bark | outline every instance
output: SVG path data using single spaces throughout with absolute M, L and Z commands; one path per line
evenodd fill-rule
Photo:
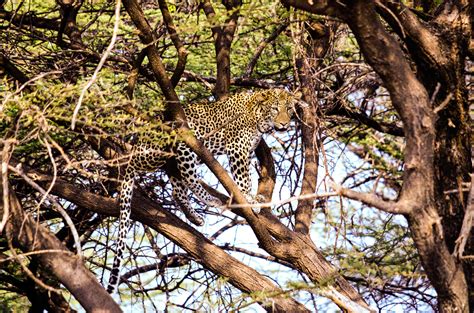
M 184 111 L 180 105 L 179 99 L 175 91 L 172 83 L 167 74 L 159 53 L 154 44 L 156 36 L 150 25 L 144 15 L 140 6 L 136 0 L 123 0 L 123 4 L 133 22 L 139 31 L 139 36 L 143 44 L 147 45 L 146 50 L 147 56 L 154 74 L 155 78 L 161 89 L 166 100 L 166 112 L 165 119 L 168 121 L 175 121 L 180 126 L 186 127 Z
M 232 285 L 253 297 L 268 311 L 281 312 L 304 312 L 308 311 L 304 306 L 286 295 L 284 291 L 273 284 L 269 279 L 265 278 L 256 271 L 230 256 L 225 251 L 218 247 L 196 230 L 166 210 L 160 207 L 138 190 L 135 190 L 132 205 L 132 219 L 152 228 L 166 237 L 182 248 L 206 268 L 227 279 Z M 74 185 L 58 179 L 52 190 L 53 194 L 98 213 L 113 216 L 119 216 L 119 204 L 114 199 L 100 196 L 78 188 Z M 49 184 L 52 178 L 35 172 L 35 176 L 45 184 Z
M 301 190 L 301 195 L 315 193 L 317 187 L 319 159 L 319 146 L 317 138 L 319 134 L 319 124 L 316 105 L 318 103 L 316 94 L 318 87 L 314 82 L 312 78 L 312 71 L 317 69 L 328 49 L 332 34 L 329 26 L 321 22 L 309 21 L 304 24 L 307 35 L 306 41 L 302 41 L 300 55 L 297 60 L 298 76 L 302 90 L 303 100 L 310 106 L 303 110 L 301 128 L 304 153 L 304 168 Z M 295 216 L 295 231 L 309 235 L 313 212 L 313 199 L 299 200 Z
M 81 258 L 71 253 L 51 232 L 41 225 L 36 222 L 32 217 L 24 212 L 14 192 L 9 188 L 10 191 L 8 196 L 10 213 L 4 235 L 10 238 L 26 252 L 35 252 L 45 250 L 59 250 L 64 251 L 59 253 L 39 253 L 34 256 L 42 266 L 51 272 L 74 296 L 84 308 L 87 312 L 122 312 L 120 308 L 113 300 L 88 269 L 86 269 Z M 3 201 L 0 205 L 0 211 L 3 211 Z
M 358 312 L 371 311 L 360 295 L 338 272 L 336 268 L 327 261 L 308 236 L 291 230 L 280 222 L 272 213 L 270 209 L 263 209 L 261 214 L 255 215 L 249 207 L 244 207 L 239 209 L 234 209 L 233 212 L 245 218 L 259 240 L 259 246 L 276 258 L 288 262 L 301 272 L 305 273 L 318 288 L 319 292 L 330 299 L 340 307 L 350 312 Z M 267 198 L 271 198 L 275 180 L 274 164 L 269 149 L 262 141 L 256 151 L 261 167 L 261 176 L 259 181 L 258 192 Z M 198 148 L 194 142 L 187 142 L 219 179 L 229 193 L 233 195 L 233 201 L 238 204 L 247 205 L 246 200 L 228 174 L 217 161 L 210 159 L 205 150 Z M 220 198 L 224 203 L 229 202 L 229 198 L 214 190 L 213 195 Z
M 8 284 L 7 290 L 27 297 L 31 304 L 30 312 L 34 312 L 33 309 L 37 312 L 44 312 L 45 310 L 49 312 L 62 312 L 75 313 L 76 311 L 71 308 L 68 300 L 64 296 L 44 289 L 40 287 L 29 277 L 18 272 L 18 266 L 11 266 L 14 262 L 9 256 L 3 253 L 0 253 L 0 267 L 2 271 L 0 278 L 3 284 Z M 37 277 L 43 281 L 46 275 L 47 274 L 39 270 L 36 260 L 31 259 L 28 267 L 33 273 Z M 47 277 L 51 283 L 51 274 Z
M 176 87 L 184 71 L 186 64 L 188 52 L 178 34 L 167 5 L 165 0 L 160 0 L 158 1 L 163 17 L 164 21 L 171 39 L 177 51 L 178 55 L 178 59 L 176 67 L 171 78 L 172 87 Z
M 308 244 L 308 238 L 293 232 L 280 223 L 271 213 L 267 212 L 267 216 L 256 216 L 249 207 L 234 210 L 235 212 L 245 218 L 255 233 L 261 246 L 272 255 L 295 264 L 298 269 L 309 275 L 312 281 L 319 286 L 323 282 L 331 281 L 335 283 L 335 287 L 328 288 L 326 294 L 329 298 L 342 307 L 352 311 L 354 305 L 358 309 L 367 308 L 366 304 L 359 294 L 350 285 L 324 258 L 311 241 Z M 156 49 L 153 44 L 154 34 L 136 0 L 124 0 L 124 5 L 132 20 L 140 32 L 140 37 L 143 43 L 148 44 L 147 54 L 156 78 L 167 100 L 167 118 L 184 126 L 177 130 L 179 137 L 190 147 L 218 178 L 228 192 L 234 196 L 233 200 L 238 204 L 247 205 L 246 199 L 227 172 L 201 142 L 196 139 L 186 126 L 184 113 Z M 239 1 L 225 1 L 226 8 L 233 11 L 220 37 L 216 35 L 216 42 L 222 41 L 222 47 L 230 47 L 238 16 Z M 222 96 L 227 93 L 226 82 L 220 82 L 220 78 L 231 77 L 226 74 L 222 76 L 217 75 L 218 85 L 223 84 L 215 91 Z M 213 10 L 209 2 L 204 2 L 203 7 L 208 17 L 212 18 Z M 229 60 L 222 49 L 224 64 Z M 222 69 L 222 73 L 227 73 L 226 69 Z M 217 58 L 219 63 L 219 54 Z
M 315 13 L 329 14 L 343 19 L 354 33 L 366 60 L 381 78 L 390 94 L 392 103 L 403 123 L 403 131 L 406 139 L 404 180 L 399 199 L 394 202 L 387 202 L 369 194 L 361 194 L 354 191 L 340 189 L 341 194 L 364 202 L 389 212 L 405 214 L 424 268 L 438 294 L 439 309 L 443 312 L 469 312 L 468 290 L 462 265 L 451 253 L 461 224 L 466 197 L 460 192 L 447 200 L 444 193 L 447 189 L 457 189 L 470 172 L 468 141 L 466 95 L 463 88 L 464 81 L 462 69 L 466 53 L 470 29 L 465 21 L 467 1 L 446 1 L 440 8 L 440 13 L 434 20 L 438 29 L 443 25 L 452 31 L 449 37 L 445 38 L 428 27 L 405 8 L 395 11 L 396 19 L 386 19 L 396 31 L 395 21 L 403 26 L 397 29 L 401 39 L 406 41 L 412 60 L 403 53 L 399 42 L 387 32 L 375 10 L 374 1 L 345 1 L 343 5 L 321 1 L 314 2 L 298 1 L 282 1 L 296 7 Z M 418 68 L 416 73 L 412 70 L 413 60 Z M 452 91 L 456 101 L 447 98 Z M 443 84 L 440 90 L 435 89 L 439 83 Z M 450 130 L 450 122 L 457 126 Z M 452 110 L 443 111 L 446 105 Z M 453 214 L 449 216 L 447 206 Z M 434 109 L 432 104 L 439 104 Z
M 82 0 L 58 0 L 57 3 L 59 4 L 61 16 L 61 22 L 59 30 L 58 29 L 57 40 L 58 44 L 62 44 L 63 40 L 62 35 L 65 34 L 70 38 L 71 43 L 71 47 L 78 49 L 84 46 L 81 36 L 81 32 L 78 27 L 76 20 L 78 12 L 82 5 Z
M 223 174 L 227 183 L 232 185 L 239 194 L 241 198 L 242 203 L 246 203 L 245 199 L 238 188 L 226 172 L 203 145 L 203 144 L 194 137 L 187 126 L 183 109 L 179 104 L 179 100 L 167 75 L 163 64 L 157 50 L 153 44 L 155 36 L 141 9 L 136 0 L 123 0 L 124 5 L 133 22 L 140 32 L 140 37 L 143 43 L 147 45 L 147 55 L 154 73 L 157 81 L 161 88 L 167 101 L 167 113 L 165 118 L 171 121 L 176 122 L 181 126 L 178 130 L 178 135 L 189 145 L 194 149 L 203 152 L 198 156 L 206 155 L 205 163 L 210 162 Z M 209 254 L 209 262 L 204 265 L 217 271 L 229 268 L 229 265 L 222 261 L 227 254 L 221 251 L 222 257 L 219 262 L 215 261 L 220 259 L 215 257 L 216 254 Z M 183 248 L 188 247 L 190 254 L 196 255 L 199 251 L 198 247 L 194 245 L 190 245 L 193 241 L 175 241 L 179 239 L 173 236 L 169 239 L 174 241 Z M 291 308 L 299 307 L 300 311 L 303 308 L 299 303 L 292 303 L 288 304 L 281 299 L 282 304 L 274 304 L 276 309 Z M 261 286 L 252 285 L 257 289 L 251 289 L 250 292 L 266 290 L 274 291 L 274 285 Z M 233 281 L 229 277 L 229 281 L 238 288 L 247 288 L 239 279 Z M 165 228 L 160 228 L 159 231 L 166 236 L 171 236 L 172 233 Z M 272 306 L 263 302 L 263 306 L 268 310 L 272 310 Z M 253 271 L 250 277 L 254 278 L 257 272 Z M 237 267 L 232 270 L 241 271 Z M 250 208 L 246 213 L 251 214 Z M 179 219 L 173 220 L 178 224 Z M 134 194 L 134 199 L 139 198 Z M 181 222 L 180 226 L 186 225 Z M 186 237 L 181 238 L 186 240 Z M 183 236 L 185 234 L 179 233 Z M 173 231 L 176 231 L 173 227 Z
M 251 76 L 258 61 L 261 55 L 265 48 L 279 36 L 282 32 L 286 30 L 289 24 L 287 21 L 285 21 L 277 27 L 274 30 L 264 41 L 260 43 L 251 59 L 248 64 L 245 72 L 244 77 L 248 77 Z
M 303 111 L 303 121 L 301 125 L 302 131 L 302 138 L 304 149 L 304 159 L 303 176 L 300 195 L 302 195 L 315 193 L 317 188 L 319 159 L 319 147 L 318 142 L 319 128 L 319 124 L 317 120 L 315 107 L 311 106 Z M 313 214 L 314 204 L 314 199 L 307 199 L 305 200 L 299 200 L 297 209 L 295 215 L 295 231 L 296 231 L 309 236 L 310 228 Z M 306 100 L 308 94 L 303 96 Z M 306 101 L 309 103 L 316 103 L 314 102 Z
M 409 203 L 410 210 L 408 217 L 413 238 L 418 249 L 425 270 L 438 293 L 440 310 L 448 312 L 456 310 L 468 312 L 466 281 L 460 263 L 452 257 L 444 239 L 444 234 L 435 200 L 435 144 L 435 121 L 429 98 L 426 89 L 420 83 L 411 69 L 395 39 L 387 34 L 383 26 L 378 20 L 373 7 L 365 3 L 357 2 L 352 8 L 354 13 L 348 22 L 355 35 L 368 62 L 381 77 L 390 93 L 392 101 L 404 124 L 404 132 L 407 141 L 405 151 L 405 166 L 404 181 L 399 202 Z
M 241 5 L 241 1 L 237 0 L 225 0 L 223 3 L 228 12 L 229 16 L 225 21 L 223 26 L 216 25 L 211 28 L 215 43 L 216 61 L 217 68 L 216 79 L 216 84 L 214 89 L 214 93 L 218 99 L 222 99 L 228 95 L 231 81 L 231 65 L 230 56 L 231 46 L 236 28 L 239 15 L 239 9 Z M 211 23 L 215 23 L 215 12 L 210 1 L 207 0 L 203 2 L 202 7 L 208 19 Z

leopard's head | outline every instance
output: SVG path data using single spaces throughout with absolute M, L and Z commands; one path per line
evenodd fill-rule
M 259 102 L 261 110 L 262 116 L 259 128 L 260 132 L 266 132 L 272 129 L 275 129 L 281 131 L 288 129 L 293 114 L 297 105 L 300 105 L 301 101 L 301 93 L 290 93 L 282 89 L 278 89 L 274 88 L 260 93 L 256 95 L 255 100 Z

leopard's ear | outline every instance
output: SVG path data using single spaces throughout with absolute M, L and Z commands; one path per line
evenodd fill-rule
M 259 101 L 257 102 L 262 102 L 266 100 L 267 99 L 264 94 L 260 93 L 258 93 L 254 95 L 254 100 Z

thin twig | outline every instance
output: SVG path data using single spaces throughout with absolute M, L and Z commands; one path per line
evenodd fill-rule
M 101 58 L 99 63 L 96 68 L 91 78 L 81 92 L 78 102 L 74 110 L 71 123 L 71 129 L 74 130 L 76 121 L 77 115 L 80 109 L 84 96 L 87 91 L 96 80 L 99 72 L 103 66 L 106 61 L 108 56 L 112 50 L 115 44 L 117 37 L 119 26 L 120 20 L 120 16 L 121 0 L 116 0 L 115 13 L 115 19 L 113 32 L 112 36 L 111 41 L 109 45 Z
M 32 251 L 19 254 L 18 253 L 15 258 L 14 255 L 1 260 L 0 259 L 0 263 L 5 262 L 7 262 L 11 260 L 15 260 L 17 259 L 16 257 L 25 257 L 27 256 L 34 255 L 50 253 L 63 253 L 67 254 L 70 253 L 69 251 L 57 249 L 47 249 L 43 250 L 37 251 Z
M 4 206 L 2 220 L 0 224 L 0 233 L 2 233 L 5 226 L 7 222 L 9 214 L 9 198 L 8 175 L 8 164 L 11 156 L 10 151 L 11 146 L 14 141 L 13 139 L 8 139 L 3 141 L 2 159 L 1 172 L 2 177 L 3 199 L 3 208 Z
M 436 114 L 442 110 L 448 105 L 451 100 L 453 96 L 452 92 L 451 94 L 450 92 L 446 97 L 441 103 L 440 105 L 435 108 L 434 108 L 433 112 Z
M 469 191 L 468 199 L 464 217 L 460 233 L 456 241 L 455 242 L 455 246 L 454 250 L 453 255 L 461 259 L 463 258 L 463 255 L 467 241 L 469 238 L 473 224 L 474 218 L 474 189 L 472 185 L 472 180 L 474 179 L 474 175 L 471 175 L 471 187 Z
M 328 192 L 326 193 L 314 193 L 291 197 L 283 200 L 275 201 L 265 203 L 245 204 L 246 205 L 236 204 L 230 204 L 218 207 L 224 211 L 228 209 L 241 208 L 261 208 L 275 206 L 280 206 L 289 202 L 299 200 L 315 199 L 322 198 L 326 198 L 340 195 L 336 192 Z
M 20 176 L 29 184 L 43 195 L 43 198 L 47 198 L 52 203 L 53 207 L 64 219 L 66 223 L 70 229 L 75 242 L 77 254 L 80 257 L 82 257 L 82 250 L 79 235 L 72 220 L 67 213 L 57 201 L 54 197 L 49 194 L 49 191 L 45 190 L 24 173 L 21 167 L 21 163 L 16 167 L 14 167 L 9 165 L 8 168 L 15 173 Z

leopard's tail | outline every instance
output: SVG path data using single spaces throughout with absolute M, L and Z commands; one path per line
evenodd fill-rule
M 119 276 L 125 248 L 125 242 L 129 228 L 131 223 L 130 219 L 131 211 L 131 202 L 133 193 L 134 181 L 134 173 L 129 166 L 126 170 L 124 179 L 122 183 L 119 198 L 120 207 L 119 224 L 117 243 L 117 250 L 115 255 L 107 289 L 107 293 L 113 293 L 117 290 L 119 283 Z

